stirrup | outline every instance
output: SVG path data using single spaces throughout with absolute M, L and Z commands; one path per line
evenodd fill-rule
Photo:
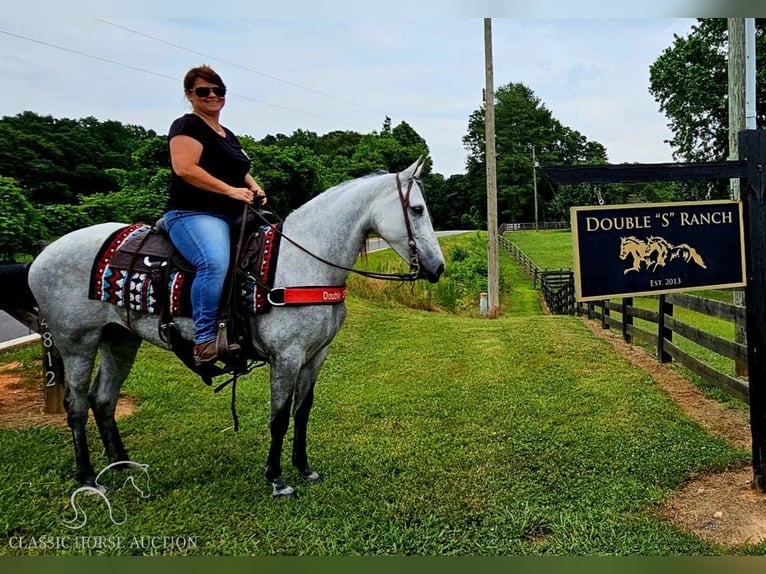
M 237 354 L 241 349 L 240 345 L 233 342 L 229 344 L 226 321 L 219 321 L 217 327 L 218 327 L 215 342 L 216 355 L 227 354 Z

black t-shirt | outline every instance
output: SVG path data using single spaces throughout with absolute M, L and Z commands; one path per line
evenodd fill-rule
M 219 136 L 200 116 L 189 113 L 177 119 L 171 124 L 168 136 L 168 144 L 175 135 L 186 135 L 200 142 L 203 148 L 199 161 L 199 166 L 218 179 L 234 187 L 245 187 L 245 177 L 250 168 L 250 161 L 236 136 L 225 127 L 226 137 Z M 238 215 L 242 212 L 243 202 L 220 194 L 195 187 L 172 171 L 166 211 L 172 209 L 211 212 Z

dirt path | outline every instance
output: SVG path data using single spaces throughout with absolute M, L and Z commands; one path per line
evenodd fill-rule
M 43 413 L 44 403 L 43 394 L 40 389 L 40 381 L 26 379 L 21 373 L 21 363 L 8 363 L 0 366 L 0 429 L 23 428 L 31 426 L 48 426 L 67 427 L 66 414 L 47 414 Z M 135 410 L 135 406 L 128 397 L 121 396 L 118 402 L 116 419 L 129 415 Z

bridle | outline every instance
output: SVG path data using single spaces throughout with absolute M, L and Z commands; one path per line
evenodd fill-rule
M 404 220 L 408 238 L 410 272 L 405 274 L 399 273 L 383 273 L 361 270 L 343 266 L 329 261 L 317 255 L 284 234 L 278 224 L 283 221 L 274 214 L 277 221 L 277 225 L 260 213 L 258 209 L 247 207 L 269 226 L 273 228 L 280 236 L 313 258 L 329 266 L 369 278 L 392 281 L 408 281 L 413 282 L 419 277 L 421 266 L 409 216 L 410 195 L 415 177 L 410 180 L 405 193 L 403 190 L 399 174 L 396 173 L 396 182 L 398 195 L 403 212 Z

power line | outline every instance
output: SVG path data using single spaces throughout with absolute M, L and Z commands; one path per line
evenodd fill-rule
M 116 60 L 99 56 L 80 50 L 70 48 L 5 30 L 0 29 L 0 33 L 12 37 L 94 60 L 173 81 L 178 82 L 179 78 L 169 75 L 124 63 Z M 266 101 L 251 96 L 229 91 L 229 95 L 275 108 L 297 113 L 352 127 L 366 131 L 368 127 L 338 119 Z M 103 20 L 96 20 L 161 42 L 209 58 L 214 59 L 256 74 L 265 75 L 257 71 L 182 47 L 111 23 Z M 273 77 L 276 81 L 281 81 L 298 87 L 337 99 L 341 98 Z M 454 146 L 436 143 L 438 147 L 454 150 L 461 149 Z M 386 112 L 361 104 L 349 102 L 388 115 Z M 439 126 L 430 126 L 456 133 L 460 132 Z
M 373 111 L 387 115 L 385 111 L 363 104 L 342 98 L 333 94 L 321 91 L 287 80 L 226 60 L 164 40 L 160 38 L 105 20 L 98 18 L 94 18 L 97 22 L 109 25 L 128 32 L 193 54 L 198 55 L 211 60 L 218 61 L 225 64 L 272 80 L 290 85 L 297 88 L 335 99 L 348 104 L 366 108 Z
M 124 68 L 148 74 L 177 82 L 180 80 L 176 77 L 138 67 L 111 59 L 98 56 L 82 51 L 61 46 L 45 41 L 32 38 L 0 29 L 0 33 L 30 42 L 95 60 L 115 65 Z M 369 129 L 367 127 L 305 111 L 262 100 L 246 95 L 233 92 L 227 92 L 232 96 L 263 104 L 272 107 L 294 112 L 337 123 L 343 124 L 365 130 Z
M 345 103 L 364 108 L 389 116 L 399 114 L 391 114 L 387 111 L 378 109 L 369 105 L 346 99 L 330 93 L 318 90 L 272 75 L 229 61 L 156 37 L 100 18 L 94 18 L 97 22 L 108 25 L 145 38 L 215 61 L 279 82 L 307 91 L 337 100 Z M 422 125 L 463 135 L 452 129 L 426 123 L 421 121 Z
M 82 51 L 60 46 L 44 41 L 17 34 L 0 29 L 0 33 L 13 37 L 67 52 L 85 57 L 99 61 L 117 65 L 129 69 L 172 80 L 178 82 L 177 78 L 130 65 L 106 58 L 90 54 Z

